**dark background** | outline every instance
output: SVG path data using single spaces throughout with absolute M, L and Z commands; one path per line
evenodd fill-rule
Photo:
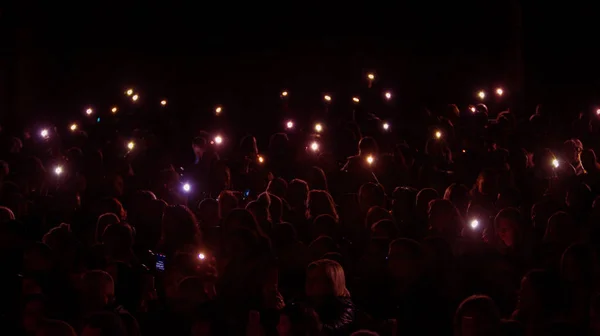
M 286 2 L 263 4 L 256 2 L 200 2 L 185 7 L 172 4 L 150 5 L 146 3 L 83 3 L 73 6 L 22 1 L 1 8 L 2 45 L 0 106 L 4 123 L 23 122 L 34 116 L 65 118 L 81 114 L 88 104 L 107 111 L 110 105 L 122 103 L 125 88 L 132 86 L 141 92 L 142 104 L 154 105 L 163 97 L 168 97 L 171 112 L 181 117 L 210 113 L 215 104 L 224 104 L 237 122 L 253 125 L 259 119 L 273 117 L 279 103 L 278 95 L 282 88 L 290 89 L 291 105 L 307 111 L 319 106 L 322 92 L 330 92 L 337 98 L 364 91 L 366 71 L 376 71 L 377 77 L 376 90 L 393 88 L 396 101 L 403 105 L 453 103 L 471 103 L 478 89 L 502 85 L 509 92 L 512 104 L 529 107 L 538 102 L 555 103 L 567 114 L 590 108 L 595 105 L 599 74 L 596 8 L 583 4 L 492 0 L 484 1 L 432 2 L 428 1 L 332 3 Z

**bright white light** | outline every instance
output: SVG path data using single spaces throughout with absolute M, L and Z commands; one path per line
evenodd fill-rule
M 385 94 L 385 98 L 388 100 L 389 100 L 393 97 L 392 96 L 391 92 L 386 92 Z
M 85 112 L 87 115 L 91 115 L 93 113 L 93 109 L 91 108 L 87 108 Z
M 218 114 L 220 114 L 222 112 L 222 108 L 221 106 L 217 106 L 215 109 L 215 113 Z
M 474 106 L 470 106 L 469 108 L 472 113 L 475 113 L 476 111 L 476 107 Z
M 314 126 L 315 131 L 319 133 L 322 132 L 323 128 L 321 124 L 319 123 L 315 124 L 315 128 Z
M 484 99 L 486 95 L 484 91 L 479 91 L 478 96 L 480 99 Z
M 129 89 L 126 91 L 126 95 L 128 96 L 131 96 L 133 93 L 133 89 Z
M 222 144 L 223 140 L 221 136 L 217 136 L 214 138 L 214 142 L 218 145 Z
M 260 163 L 264 163 L 265 160 L 264 157 L 263 157 L 259 155 L 258 158 L 258 162 Z
M 130 150 L 133 150 L 135 147 L 135 143 L 132 141 L 131 141 L 127 144 L 127 148 Z
M 374 161 L 374 160 L 373 156 L 368 156 L 366 160 L 369 165 L 372 165 Z
M 503 94 L 503 90 L 502 88 L 498 88 L 496 89 L 496 93 L 498 96 L 502 96 Z
M 185 183 L 183 186 L 183 190 L 186 192 L 190 192 L 191 188 L 191 185 L 189 183 Z
M 136 94 L 132 96 L 132 101 L 134 101 L 134 102 L 138 100 L 139 99 L 139 95 Z
M 313 142 L 310 147 L 312 151 L 316 151 L 315 152 L 319 150 L 319 144 L 317 142 Z
M 293 120 L 292 122 L 291 120 L 286 123 L 286 126 L 288 129 L 292 129 L 294 126 Z
M 118 110 L 119 109 L 115 106 L 116 107 L 112 107 L 111 111 L 112 113 L 116 113 Z
M 600 115 L 600 109 L 597 109 L 596 112 L 597 115 Z
M 198 259 L 203 260 L 206 258 L 204 254 L 203 253 L 199 253 L 201 254 L 198 254 Z
M 281 94 L 282 97 L 287 97 L 288 96 L 288 92 L 287 91 L 283 91 Z
M 166 106 L 167 105 L 167 101 L 165 100 L 161 100 L 160 104 L 163 106 Z
M 438 139 L 440 139 L 442 137 L 442 133 L 440 131 L 436 131 L 435 133 L 435 137 Z
M 389 131 L 390 125 L 388 123 L 384 123 L 383 125 L 383 129 L 387 131 L 388 129 Z
M 470 224 L 470 225 L 472 229 L 476 229 L 479 225 L 479 221 L 475 219 L 476 220 L 472 220 Z
M 557 159 L 553 159 L 552 162 L 552 164 L 554 168 L 558 168 L 559 166 L 559 161 Z
M 61 166 L 57 166 L 54 170 L 55 174 L 58 176 L 62 174 L 63 172 L 63 168 Z
M 77 124 L 73 124 L 70 126 L 70 130 L 73 131 L 77 130 L 78 127 Z
M 373 80 L 375 79 L 375 75 L 373 73 L 369 73 L 367 76 L 369 80 Z
M 358 103 L 360 102 L 360 99 L 358 97 L 354 97 L 352 98 L 353 102 Z
M 324 96 L 325 101 L 329 101 L 328 102 L 332 100 L 331 96 L 327 95 Z
M 41 130 L 40 134 L 42 138 L 47 138 L 49 135 L 49 131 L 46 129 L 42 129 L 44 130 Z

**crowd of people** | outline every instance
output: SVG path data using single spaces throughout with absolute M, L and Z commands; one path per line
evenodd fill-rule
M 109 128 L 75 127 L 65 134 L 50 128 L 43 133 L 4 129 L 0 135 L 0 252 L 3 300 L 0 318 L 4 335 L 194 335 L 528 335 L 600 335 L 600 302 L 596 255 L 600 242 L 600 167 L 594 151 L 598 131 L 595 119 L 583 113 L 571 124 L 558 123 L 540 106 L 529 119 L 507 111 L 491 112 L 482 104 L 461 110 L 454 104 L 435 112 L 424 110 L 400 127 L 366 114 L 347 119 L 329 116 L 320 128 L 288 122 L 286 132 L 273 134 L 261 147 L 253 135 L 227 140 L 231 148 L 224 151 L 221 140 L 203 130 L 187 136 L 184 150 L 170 147 L 169 135 L 139 128 L 127 137 Z M 171 154 L 188 151 L 189 159 L 180 160 Z

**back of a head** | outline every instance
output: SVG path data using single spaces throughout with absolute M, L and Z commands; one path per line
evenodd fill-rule
M 379 149 L 377 143 L 374 138 L 366 136 L 361 139 L 358 146 L 359 148 L 359 155 L 379 154 Z
M 110 225 L 106 228 L 102 236 L 102 240 L 107 247 L 115 252 L 119 251 L 126 252 L 130 250 L 133 246 L 133 233 L 131 227 L 127 224 L 123 224 L 119 223 Z
M 338 221 L 338 216 L 333 199 L 330 194 L 326 191 L 320 190 L 311 190 L 308 195 L 308 209 L 311 217 L 315 218 L 320 215 L 327 214 L 333 216 Z
M 267 202 L 254 201 L 252 201 L 247 204 L 246 209 L 247 210 L 254 216 L 257 222 L 261 223 L 265 221 L 270 221 L 270 217 L 269 208 L 268 204 L 264 204 Z
M 202 136 L 198 136 L 193 139 L 192 144 L 193 146 L 198 148 L 201 149 L 206 149 L 208 144 L 208 137 L 204 136 L 200 135 Z
M 219 208 L 219 218 L 223 219 L 227 217 L 230 211 L 237 208 L 239 205 L 239 201 L 235 194 L 231 191 L 226 190 L 221 192 L 218 198 Z
M 323 271 L 324 275 L 328 278 L 328 282 L 331 286 L 331 295 L 338 297 L 349 297 L 350 295 L 346 287 L 345 274 L 342 266 L 336 261 L 329 259 L 322 259 L 312 262 L 308 267 L 308 271 L 319 269 Z
M 96 297 L 99 295 L 110 295 L 114 294 L 114 282 L 111 276 L 107 272 L 99 270 L 92 270 L 87 272 L 82 275 L 81 288 L 85 297 Z
M 364 207 L 365 212 L 372 206 L 385 206 L 385 191 L 381 185 L 369 182 L 362 185 L 359 190 L 359 201 L 361 208 Z
M 390 215 L 389 211 L 382 207 L 378 206 L 372 206 L 368 211 L 366 216 L 365 223 L 365 227 L 367 228 L 371 228 L 373 224 L 381 220 L 387 219 L 391 220 L 392 218 L 391 213 Z
M 3 224 L 9 222 L 7 221 L 15 220 L 15 216 L 12 210 L 7 207 L 3 206 L 0 206 L 0 224 Z
M 283 213 L 283 203 L 282 201 L 278 196 L 274 195 L 270 195 L 271 202 L 269 208 L 269 212 L 273 223 L 280 223 L 282 219 Z
M 275 133 L 270 137 L 269 144 L 269 149 L 270 153 L 277 155 L 278 155 L 282 154 L 286 152 L 289 139 L 288 138 L 287 134 L 283 133 Z
M 208 198 L 201 201 L 198 206 L 197 212 L 197 216 L 203 227 L 204 226 L 217 226 L 219 217 L 218 212 L 219 214 L 219 202 L 210 198 Z
M 289 183 L 287 193 L 286 199 L 290 204 L 291 206 L 296 208 L 305 206 L 308 197 L 309 189 L 308 184 L 303 180 L 298 179 L 294 179 Z
M 351 336 L 379 336 L 379 334 L 375 332 L 368 330 L 359 330 L 351 334 Z
M 162 220 L 162 234 L 164 242 L 169 245 L 175 244 L 179 246 L 187 244 L 195 244 L 199 236 L 199 230 L 197 221 L 195 215 L 186 207 L 182 205 L 174 205 L 172 206 L 167 206 L 165 209 Z
M 398 256 L 409 259 L 416 260 L 423 258 L 424 254 L 423 248 L 420 243 L 414 240 L 405 238 L 398 238 L 390 243 L 388 252 L 389 256 Z
M 267 187 L 267 191 L 271 194 L 275 195 L 281 198 L 285 198 L 286 196 L 287 191 L 288 187 L 288 183 L 282 178 L 278 177 L 270 181 Z
M 499 335 L 501 324 L 501 318 L 500 313 L 495 303 L 490 297 L 483 295 L 474 295 L 465 299 L 459 306 L 456 311 L 454 318 L 454 323 L 455 335 L 463 335 L 467 329 L 474 335 Z
M 576 232 L 572 219 L 568 213 L 560 211 L 551 216 L 548 220 L 548 222 L 544 236 L 544 241 L 549 242 L 553 242 L 570 243 L 575 237 Z
M 338 237 L 338 226 L 336 220 L 333 216 L 327 214 L 323 214 L 316 217 L 313 224 L 314 230 L 314 237 L 317 238 L 321 236 Z
M 454 183 L 448 187 L 445 191 L 443 198 L 452 202 L 457 207 L 469 202 L 469 190 L 466 186 L 461 184 Z
M 373 238 L 379 238 L 394 239 L 398 237 L 399 231 L 395 223 L 391 220 L 384 219 L 377 222 L 372 225 L 371 230 Z
M 416 200 L 416 206 L 418 210 L 425 211 L 428 209 L 430 201 L 439 198 L 439 194 L 438 193 L 435 189 L 429 188 L 424 188 L 417 193 Z
M 250 135 L 243 137 L 240 142 L 240 150 L 243 155 L 256 155 L 258 152 L 256 140 L 256 138 Z
M 308 182 L 311 190 L 323 190 L 327 191 L 328 189 L 328 185 L 326 176 L 324 171 L 320 168 L 316 166 L 312 166 L 309 171 Z
M 229 214 L 223 223 L 226 230 L 231 230 L 238 227 L 245 228 L 252 231 L 255 234 L 259 236 L 265 236 L 261 229 L 251 212 L 245 209 L 233 209 Z M 259 203 L 257 206 L 261 206 Z
M 73 328 L 67 323 L 63 321 L 57 320 L 48 319 L 42 321 L 36 331 L 35 336 L 75 336 L 77 335 Z
M 119 223 L 120 221 L 119 217 L 116 214 L 112 213 L 105 213 L 101 215 L 100 215 L 97 221 L 96 227 L 95 238 L 95 239 L 97 243 L 102 242 L 102 236 L 106 228 L 111 225 Z
M 106 312 L 97 312 L 90 315 L 86 318 L 83 330 L 81 336 L 127 336 L 127 329 L 121 318 L 116 314 L 107 310 Z

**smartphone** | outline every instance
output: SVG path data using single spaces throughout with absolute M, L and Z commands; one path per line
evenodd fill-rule
M 158 254 L 158 252 L 155 256 L 156 260 L 155 264 L 155 268 L 157 271 L 164 272 L 165 270 L 166 256 L 162 254 Z

